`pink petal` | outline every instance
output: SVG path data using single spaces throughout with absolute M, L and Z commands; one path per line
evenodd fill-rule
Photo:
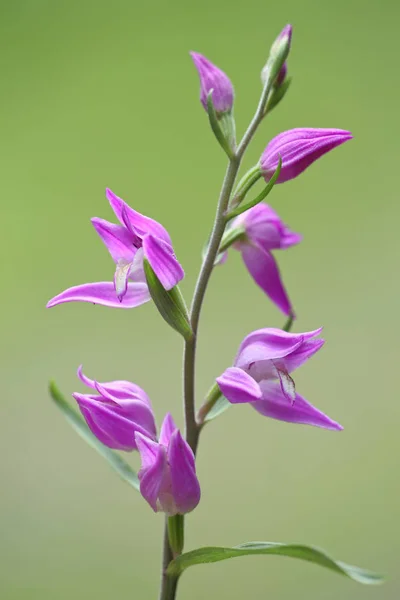
M 177 430 L 177 427 L 170 413 L 167 413 L 163 421 L 161 428 L 159 439 L 159 443 L 166 447 L 168 446 L 171 437 L 173 432 Z
M 330 418 L 307 401 L 300 394 L 296 393 L 295 399 L 293 404 L 288 403 L 280 388 L 279 384 L 263 381 L 260 385 L 263 391 L 263 395 L 262 399 L 250 404 L 261 414 L 268 417 L 287 422 L 310 425 L 327 429 L 336 430 L 342 430 L 343 428 L 340 424 Z
M 171 245 L 171 240 L 169 234 L 161 224 L 154 220 L 134 210 L 120 198 L 113 193 L 110 189 L 106 189 L 106 195 L 115 214 L 119 221 L 124 225 L 124 221 L 122 213 L 125 207 L 126 214 L 134 231 L 135 231 L 142 237 L 148 233 L 160 238 Z
M 312 339 L 308 340 L 305 340 L 292 354 L 285 357 L 284 361 L 285 367 L 289 373 L 293 371 L 302 365 L 314 355 L 324 344 L 326 340 L 320 339 Z
M 252 402 L 261 398 L 262 394 L 259 385 L 251 376 L 241 369 L 236 367 L 227 368 L 222 375 L 216 379 L 218 385 L 223 395 L 232 403 L 241 403 Z
M 291 304 L 285 289 L 282 283 L 279 270 L 275 260 L 272 254 L 257 246 L 247 244 L 242 246 L 242 258 L 248 270 L 255 282 L 267 295 L 285 315 L 289 316 L 293 311 Z
M 246 368 L 252 363 L 259 361 L 267 361 L 286 357 L 292 353 L 303 344 L 303 342 L 316 336 L 321 332 L 322 328 L 313 331 L 295 334 L 286 332 L 276 328 L 266 328 L 254 331 L 247 336 L 241 344 L 235 362 L 235 366 L 242 368 Z
M 145 391 L 137 385 L 131 382 L 124 380 L 117 380 L 109 382 L 104 382 L 100 384 L 107 392 L 111 396 L 116 403 L 120 399 L 130 398 L 139 400 L 151 407 L 151 403 L 149 398 Z M 93 389 L 97 389 L 98 382 L 87 377 L 83 372 L 81 364 L 77 371 L 78 378 L 87 386 Z
M 126 293 L 121 303 L 118 299 L 112 282 L 97 282 L 84 284 L 69 288 L 53 298 L 48 302 L 47 307 L 52 307 L 59 304 L 69 302 L 87 302 L 115 308 L 131 308 L 139 306 L 150 300 L 150 295 L 146 284 L 137 282 L 129 282 Z
M 184 272 L 180 264 L 174 255 L 172 247 L 161 240 L 151 235 L 146 235 L 143 239 L 143 248 L 144 256 L 149 262 L 153 270 L 164 288 L 168 290 L 172 289 L 178 282 L 182 280 L 184 276 Z
M 182 437 L 179 430 L 175 430 L 171 437 L 168 449 L 168 462 L 170 466 L 170 473 L 172 494 L 176 508 L 178 513 L 184 514 L 194 509 L 199 503 L 201 494 L 199 482 L 196 475 L 194 454 L 187 443 Z
M 141 427 L 124 416 L 116 412 L 113 407 L 104 403 L 99 397 L 76 393 L 73 396 L 77 403 L 89 427 L 95 436 L 106 445 L 114 449 L 129 451 L 136 449 L 135 436 L 134 438 L 135 431 L 142 431 L 147 434 Z
M 91 219 L 91 221 L 96 231 L 106 246 L 114 261 L 117 262 L 122 258 L 129 262 L 132 261 L 136 250 L 133 244 L 133 236 L 125 227 L 111 223 L 105 220 L 96 217 Z
M 158 499 L 161 486 L 167 466 L 166 452 L 162 446 L 137 432 L 135 438 L 136 444 L 140 454 L 142 463 L 142 467 L 138 474 L 140 482 L 140 490 L 142 495 L 150 505 L 155 512 L 159 511 Z

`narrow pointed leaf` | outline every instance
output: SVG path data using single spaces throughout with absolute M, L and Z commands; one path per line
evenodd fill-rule
M 149 262 L 145 258 L 143 265 L 148 287 L 152 298 L 157 307 L 159 312 L 165 321 L 173 328 L 177 331 L 187 340 L 193 335 L 188 316 L 186 307 L 178 286 L 176 286 L 170 290 L 165 290 L 151 266 Z
M 222 395 L 214 404 L 205 417 L 203 422 L 208 422 L 214 419 L 224 413 L 232 404 Z
M 172 561 L 169 565 L 167 570 L 168 574 L 178 576 L 186 569 L 192 565 L 216 562 L 236 557 L 250 555 L 259 555 L 264 554 L 285 556 L 300 559 L 329 569 L 335 572 L 348 577 L 359 583 L 366 584 L 378 584 L 383 581 L 382 577 L 376 574 L 342 562 L 333 560 L 321 550 L 308 546 L 296 544 L 287 544 L 267 542 L 252 542 L 233 547 L 206 547 L 197 549 L 183 554 Z
M 50 395 L 56 405 L 61 411 L 69 423 L 78 434 L 82 438 L 106 460 L 112 468 L 121 478 L 138 491 L 139 491 L 139 481 L 136 472 L 115 452 L 102 444 L 91 432 L 84 421 L 74 409 L 73 410 L 52 380 L 49 384 L 49 389 Z
M 197 419 L 200 424 L 204 424 L 212 420 L 227 410 L 231 405 L 229 401 L 223 396 L 217 383 L 214 383 L 207 394 L 204 404 L 201 407 L 198 412 Z
M 233 151 L 228 140 L 221 127 L 213 104 L 212 97 L 213 90 L 211 90 L 207 97 L 207 111 L 211 128 L 217 140 L 230 159 L 233 158 Z
M 219 253 L 226 251 L 232 244 L 241 239 L 245 237 L 245 229 L 242 225 L 237 227 L 232 227 L 227 229 L 224 234 L 221 241 L 219 249 Z
M 226 218 L 227 222 L 228 221 L 258 204 L 266 198 L 273 188 L 279 176 L 282 164 L 281 156 L 280 156 L 277 168 L 266 186 L 258 196 L 252 200 L 240 205 L 229 213 Z

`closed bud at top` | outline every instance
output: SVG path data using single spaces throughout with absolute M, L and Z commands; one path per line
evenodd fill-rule
M 271 54 L 277 51 L 278 48 L 280 44 L 289 42 L 288 43 L 289 46 L 288 49 L 289 52 L 290 48 L 292 36 L 292 33 L 293 29 L 291 24 L 287 24 L 282 30 L 276 39 L 274 43 L 271 48 Z
M 282 183 L 296 177 L 315 161 L 329 151 L 349 140 L 353 137 L 349 131 L 338 129 L 308 128 L 297 128 L 281 133 L 270 141 L 263 153 L 260 160 L 260 165 L 262 173 L 266 181 L 269 181 L 272 175 L 275 171 L 279 162 L 281 157 L 282 165 L 277 183 Z
M 191 56 L 199 75 L 201 88 L 200 93 L 200 100 L 206 111 L 208 111 L 207 102 L 207 98 L 211 90 L 213 91 L 212 96 L 212 103 L 218 116 L 231 111 L 233 106 L 234 94 L 232 83 L 226 74 L 202 55 L 195 52 L 190 52 Z
M 285 61 L 289 53 L 291 44 L 292 32 L 292 27 L 289 23 L 283 29 L 272 45 L 270 52 L 269 58 L 261 73 L 261 79 L 264 86 L 270 77 L 274 80 L 276 79 L 276 85 L 281 85 L 285 78 L 287 69 Z

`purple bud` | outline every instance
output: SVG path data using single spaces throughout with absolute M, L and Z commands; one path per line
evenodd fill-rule
M 207 97 L 210 91 L 213 90 L 212 99 L 216 113 L 224 113 L 232 111 L 234 96 L 234 90 L 231 82 L 227 75 L 202 55 L 195 52 L 190 52 L 191 56 L 199 75 L 201 88 L 200 95 L 200 100 L 207 112 Z
M 281 133 L 270 141 L 263 153 L 260 160 L 260 165 L 262 173 L 266 181 L 268 182 L 278 165 L 280 156 L 282 160 L 282 165 L 279 177 L 276 183 L 282 183 L 296 177 L 301 173 L 316 160 L 331 150 L 349 140 L 353 137 L 349 131 L 338 129 L 308 128 L 297 128 Z
M 285 38 L 288 38 L 289 42 L 289 44 L 291 44 L 292 34 L 293 28 L 291 24 L 287 24 L 282 30 L 276 39 L 274 43 L 274 44 L 278 42 L 279 42 Z
M 286 46 L 285 51 L 286 58 L 289 53 L 291 44 L 292 34 L 292 27 L 289 23 L 283 29 L 275 40 L 271 48 L 270 52 L 270 56 L 269 60 L 263 69 L 261 73 L 261 79 L 264 86 L 269 75 L 270 60 L 276 57 L 282 51 L 284 46 Z M 286 76 L 287 72 L 287 66 L 285 61 L 277 76 L 276 81 L 276 85 L 279 87 L 283 82 Z
M 287 73 L 287 63 L 285 62 L 280 70 L 275 83 L 278 88 L 284 81 L 286 77 Z

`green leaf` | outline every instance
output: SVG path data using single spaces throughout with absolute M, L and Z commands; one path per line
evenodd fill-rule
M 61 411 L 66 419 L 77 433 L 83 439 L 105 459 L 113 469 L 121 478 L 138 491 L 139 491 L 139 481 L 136 472 L 115 452 L 102 444 L 91 432 L 84 421 L 77 413 L 74 409 L 72 409 L 53 381 L 49 382 L 49 389 L 50 395 L 56 405 Z
M 348 577 L 360 583 L 367 584 L 378 584 L 383 581 L 382 577 L 372 572 L 334 560 L 320 550 L 309 546 L 294 544 L 289 544 L 266 542 L 252 542 L 233 547 L 206 547 L 197 549 L 183 554 L 171 561 L 167 569 L 167 574 L 178 576 L 186 569 L 192 565 L 216 562 L 240 556 L 265 554 L 286 556 L 310 562 L 327 568 L 335 572 Z
M 224 396 L 220 396 L 222 397 L 218 398 L 204 418 L 204 423 L 208 422 L 214 419 L 219 416 L 227 410 L 231 405 L 231 404 Z
M 212 100 L 212 96 L 213 90 L 210 91 L 207 97 L 207 111 L 211 128 L 217 140 L 229 158 L 231 159 L 235 156 L 232 148 L 227 137 L 222 129 L 217 116 Z
M 185 340 L 189 340 L 193 334 L 190 324 L 186 306 L 178 286 L 176 286 L 170 290 L 165 290 L 148 261 L 144 259 L 143 263 L 146 279 L 152 299 L 156 305 L 160 314 L 166 322 L 183 336 Z
M 227 222 L 228 221 L 246 211 L 258 204 L 266 198 L 273 188 L 279 176 L 282 164 L 281 156 L 279 159 L 278 165 L 274 173 L 269 181 L 267 185 L 257 197 L 252 200 L 240 205 L 229 213 L 226 217 Z

